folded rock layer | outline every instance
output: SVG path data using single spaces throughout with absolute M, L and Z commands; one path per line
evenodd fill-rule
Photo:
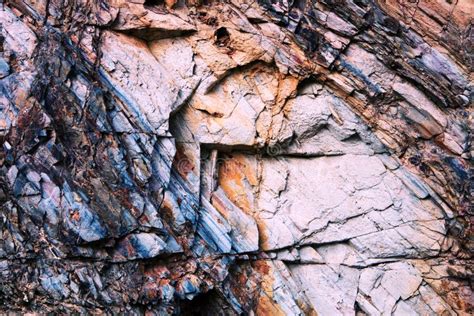
M 392 0 L 251 1 L 39 0 L 9 0 L 0 6 L 0 313 L 206 315 L 473 315 L 474 311 L 473 276 L 472 143 L 473 113 L 473 3 L 468 1 L 421 0 L 416 2 Z

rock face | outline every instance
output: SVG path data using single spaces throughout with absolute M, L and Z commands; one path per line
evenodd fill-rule
M 472 1 L 421 0 L 416 2 L 348 0 L 294 1 L 215 1 L 4 0 L 0 13 L 0 312 L 27 313 L 262 315 L 466 315 L 474 314 L 472 197 L 473 55 Z

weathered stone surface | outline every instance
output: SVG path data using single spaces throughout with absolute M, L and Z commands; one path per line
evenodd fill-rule
M 472 267 L 472 95 L 472 3 L 423 0 L 417 2 L 381 1 L 160 1 L 79 0 L 74 2 L 7 0 L 0 9 L 0 293 L 0 313 L 203 315 L 465 315 L 473 314 Z
M 320 265 L 297 265 L 289 269 L 301 284 L 303 289 L 307 294 L 309 300 L 319 314 L 324 315 L 349 315 L 354 313 L 354 308 L 357 292 L 357 284 L 360 272 L 352 268 L 342 266 Z
M 184 15 L 180 16 L 145 8 L 142 3 L 125 2 L 120 4 L 118 14 L 111 28 L 145 40 L 150 41 L 157 39 L 182 36 L 197 30 L 190 19 Z
M 179 107 L 179 88 L 161 65 L 157 63 L 154 57 L 150 52 L 145 42 L 129 36 L 108 31 L 103 34 L 103 40 L 101 64 L 104 68 L 103 75 L 117 95 L 123 98 L 122 102 L 131 106 L 125 110 L 128 115 L 134 117 L 138 126 L 142 126 L 144 132 L 155 132 L 164 136 L 168 129 L 167 125 L 170 113 Z
M 254 252 L 259 250 L 259 234 L 257 226 L 254 219 L 250 216 L 244 213 L 240 208 L 236 206 L 228 199 L 223 190 L 219 189 L 213 192 L 211 199 L 213 204 L 220 213 L 221 213 L 231 226 L 232 230 L 230 234 L 232 238 L 233 247 L 237 253 Z

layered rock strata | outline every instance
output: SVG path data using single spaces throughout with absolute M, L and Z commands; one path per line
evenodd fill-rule
M 421 0 L 416 2 L 348 0 L 296 1 L 215 1 L 15 0 L 4 2 L 0 10 L 0 263 L 0 312 L 116 314 L 297 315 L 469 315 L 474 313 L 472 283 L 472 140 L 474 87 L 472 83 L 472 3 L 468 1 Z

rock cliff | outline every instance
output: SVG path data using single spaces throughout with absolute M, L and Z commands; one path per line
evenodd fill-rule
M 9 0 L 0 4 L 0 253 L 0 313 L 242 315 L 468 315 L 474 314 L 473 276 L 472 142 L 473 114 L 473 2 L 468 0 L 268 0 L 188 1 L 164 0 Z

